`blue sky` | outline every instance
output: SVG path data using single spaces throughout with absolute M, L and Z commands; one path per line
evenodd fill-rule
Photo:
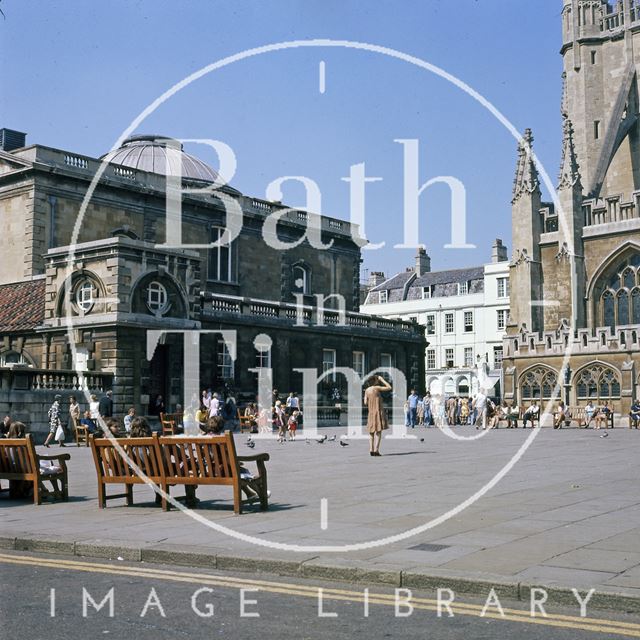
M 207 64 L 249 48 L 289 40 L 325 38 L 365 42 L 396 49 L 425 60 L 462 79 L 494 104 L 518 129 L 533 128 L 537 154 L 555 181 L 560 155 L 561 0 L 353 1 L 295 1 L 243 2 L 138 0 L 95 2 L 83 0 L 3 0 L 4 21 L 0 17 L 2 91 L 0 95 L 0 125 L 28 132 L 28 141 L 96 156 L 108 150 L 137 114 L 172 85 Z M 384 179 L 367 187 L 367 235 L 372 242 L 387 241 L 385 249 L 363 252 L 365 269 L 394 273 L 413 263 L 413 250 L 393 248 L 403 240 L 402 146 L 393 139 L 415 138 L 420 141 L 420 182 L 441 175 L 453 175 L 463 182 L 467 192 L 468 238 L 478 249 L 445 250 L 450 235 L 448 189 L 434 185 L 421 197 L 419 242 L 426 245 L 435 269 L 479 264 L 488 260 L 493 239 L 500 236 L 510 246 L 510 201 L 517 142 L 492 116 L 459 89 L 417 67 L 373 53 L 346 49 L 306 48 L 276 52 L 238 62 L 198 80 L 164 104 L 136 131 L 185 138 L 216 138 L 232 146 L 239 164 L 231 184 L 245 193 L 264 197 L 267 183 L 283 175 L 303 175 L 314 179 L 321 187 L 323 213 L 345 219 L 349 218 L 349 193 L 344 178 L 353 164 L 365 162 L 367 175 Z M 303 190 L 296 184 L 285 190 L 285 201 L 296 207 L 303 204 Z M 188 149 L 215 165 L 216 155 L 199 145 Z M 326 91 L 319 92 L 319 61 L 325 61 Z

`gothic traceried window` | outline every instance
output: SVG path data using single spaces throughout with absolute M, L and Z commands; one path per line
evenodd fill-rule
M 520 384 L 521 394 L 521 398 L 525 400 L 547 400 L 551 399 L 558 383 L 557 373 L 544 367 L 535 367 L 524 374 Z
M 612 270 L 607 270 L 600 279 L 600 285 L 595 292 L 595 299 L 597 303 L 596 326 L 614 327 L 640 323 L 640 294 L 639 273 L 640 255 L 634 253 L 620 264 L 615 265 Z
M 604 400 L 620 398 L 620 380 L 618 374 L 608 366 L 600 364 L 595 364 L 586 368 L 579 373 L 575 383 L 578 399 L 583 400 L 591 399 L 597 402 Z

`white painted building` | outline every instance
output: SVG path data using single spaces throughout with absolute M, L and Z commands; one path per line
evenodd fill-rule
M 443 271 L 431 271 L 429 257 L 423 248 L 418 251 L 415 266 L 386 280 L 380 273 L 375 273 L 365 303 L 361 308 L 362 312 L 388 317 L 414 321 L 424 325 L 427 339 L 425 390 L 448 395 L 472 395 L 478 388 L 478 367 L 487 372 L 493 383 L 501 379 L 502 343 L 509 312 L 509 265 L 506 247 L 497 239 L 492 250 L 492 262 L 483 266 Z

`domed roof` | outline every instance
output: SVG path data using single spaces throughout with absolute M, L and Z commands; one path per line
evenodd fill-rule
M 167 175 L 167 162 L 166 141 L 172 139 L 166 136 L 154 135 L 135 135 L 126 139 L 121 147 L 105 154 L 100 158 L 111 163 L 139 170 L 163 175 Z M 198 158 L 185 152 L 181 144 L 182 177 L 188 180 L 211 182 L 218 180 L 218 175 L 211 167 Z M 169 175 L 177 175 L 177 159 L 175 154 L 169 154 Z

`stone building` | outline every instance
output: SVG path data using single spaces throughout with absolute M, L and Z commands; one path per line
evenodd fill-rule
M 349 223 L 244 195 L 227 185 L 214 189 L 218 176 L 210 166 L 179 148 L 176 157 L 167 158 L 167 139 L 159 136 L 134 136 L 104 157 L 108 162 L 40 145 L 24 146 L 25 135 L 4 128 L 0 136 L 0 310 L 0 410 L 31 421 L 30 407 L 44 405 L 57 390 L 113 390 L 118 414 L 131 405 L 146 414 L 156 395 L 163 395 L 169 409 L 184 403 L 184 358 L 198 358 L 199 385 L 219 388 L 226 385 L 244 397 L 256 394 L 258 368 L 272 368 L 274 385 L 283 392 L 303 390 L 301 368 L 315 368 L 319 374 L 333 367 L 353 367 L 362 374 L 379 366 L 395 366 L 404 372 L 409 384 L 417 384 L 424 376 L 424 332 L 411 323 L 391 321 L 359 313 L 360 250 Z M 172 247 L 166 230 L 168 177 L 178 181 L 182 203 L 181 248 Z M 241 213 L 242 225 L 236 238 L 224 244 L 227 213 L 225 206 L 231 199 Z M 265 240 L 267 219 L 277 216 L 276 239 L 295 245 L 285 251 L 273 248 Z M 303 236 L 312 223 L 318 227 L 327 249 L 314 248 Z M 328 387 L 343 387 L 340 377 L 330 378 L 318 387 L 318 402 L 328 401 Z M 101 166 L 103 171 L 83 212 L 82 201 Z M 199 349 L 194 347 L 193 330 L 201 331 Z M 235 347 L 226 332 L 235 332 Z
M 563 88 L 561 110 L 563 121 L 562 156 L 556 203 L 541 202 L 539 176 L 531 156 L 532 132 L 527 131 L 519 148 L 512 204 L 514 256 L 511 265 L 511 318 L 505 345 L 505 384 L 507 397 L 526 401 L 533 397 L 549 400 L 555 387 L 571 405 L 584 404 L 587 400 L 612 401 L 616 411 L 626 413 L 639 387 L 640 313 L 640 145 L 637 63 L 640 59 L 640 13 L 636 2 L 622 0 L 611 5 L 604 0 L 564 0 L 562 15 Z
M 425 382 L 419 388 L 437 394 L 469 396 L 476 393 L 480 385 L 480 375 L 485 386 L 487 382 L 494 387 L 492 394 L 500 396 L 500 381 L 502 368 L 503 342 L 509 310 L 509 265 L 506 248 L 498 238 L 493 245 L 490 263 L 471 268 L 431 271 L 431 260 L 424 249 L 418 249 L 415 266 L 388 279 L 380 278 L 378 272 L 373 272 L 371 286 L 363 310 L 376 315 L 415 322 L 424 326 L 428 343 L 425 358 Z

